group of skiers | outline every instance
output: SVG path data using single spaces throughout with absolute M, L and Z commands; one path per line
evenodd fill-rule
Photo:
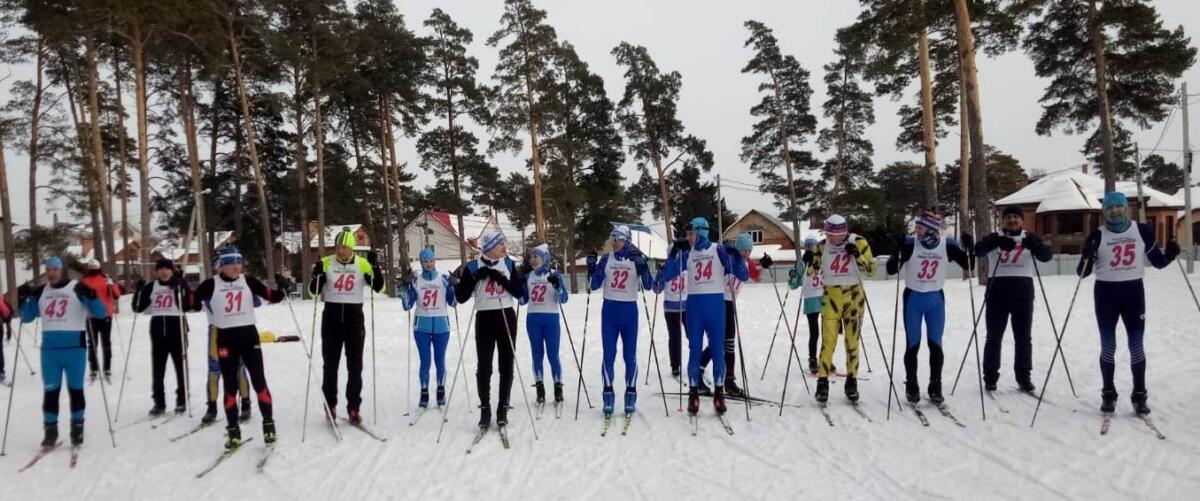
M 671 375 L 688 383 L 688 415 L 698 415 L 701 395 L 710 395 L 717 415 L 726 413 L 726 397 L 746 399 L 734 372 L 738 344 L 737 297 L 743 282 L 759 279 L 774 264 L 768 255 L 755 264 L 749 257 L 754 244 L 749 234 L 740 234 L 729 244 L 711 241 L 708 221 L 696 216 L 654 272 L 647 255 L 635 245 L 629 225 L 615 224 L 604 253 L 586 256 L 586 292 L 601 291 L 602 396 L 605 419 L 615 413 L 617 343 L 623 363 L 623 411 L 627 417 L 637 411 L 639 301 L 645 309 L 645 292 L 662 295 Z M 478 240 L 479 256 L 447 274 L 439 273 L 433 248 L 419 252 L 420 271 L 398 278 L 400 304 L 415 315 L 411 333 L 419 355 L 420 409 L 429 407 L 431 382 L 437 407 L 447 406 L 446 365 L 451 310 L 473 299 L 480 427 L 507 426 L 518 334 L 518 308 L 524 306 L 538 404 L 547 401 L 544 363 L 548 362 L 555 406 L 563 402 L 563 372 L 559 354 L 562 307 L 569 299 L 562 275 L 553 266 L 548 245 L 536 245 L 520 265 L 509 256 L 503 233 L 489 231 Z M 886 263 L 886 272 L 903 281 L 904 391 L 910 404 L 921 402 L 917 359 L 923 339 L 928 349 L 929 373 L 925 396 L 936 406 L 943 407 L 942 374 L 946 307 L 945 282 L 951 264 L 970 274 L 976 257 L 985 257 L 990 266 L 984 299 L 986 336 L 982 369 L 986 391 L 997 390 L 1003 337 L 1011 318 L 1015 350 L 1012 374 L 1020 391 L 1032 393 L 1032 323 L 1038 264 L 1052 259 L 1051 245 L 1028 229 L 1020 207 L 1005 207 L 1000 230 L 974 241 L 969 234 L 949 238 L 936 211 L 924 210 Z M 191 291 L 170 259 L 157 261 L 152 282 L 137 281 L 132 302 L 134 312 L 148 314 L 152 357 L 152 416 L 166 413 L 165 379 L 169 360 L 175 376 L 174 413 L 186 412 L 188 325 L 185 312 L 204 311 L 208 318 L 208 408 L 202 422 L 213 423 L 219 401 L 226 417 L 226 448 L 236 449 L 242 441 L 239 423 L 249 418 L 251 386 L 261 412 L 264 443 L 274 443 L 276 433 L 254 309 L 263 302 L 279 303 L 286 293 L 243 273 L 243 259 L 235 245 L 224 245 L 213 260 L 217 272 Z M 111 331 L 115 300 L 122 293 L 94 262 L 86 262 L 82 279 L 70 280 L 61 257 L 48 258 L 44 286 L 21 288 L 18 309 L 22 323 L 41 318 L 44 448 L 58 444 L 59 395 L 65 377 L 70 403 L 70 440 L 75 446 L 83 442 L 85 363 L 93 380 L 103 371 L 104 385 L 111 375 Z M 816 400 L 823 405 L 829 400 L 830 378 L 843 377 L 845 397 L 856 405 L 862 326 L 868 298 L 862 279 L 876 272 L 871 245 L 839 214 L 824 220 L 823 239 L 806 238 L 802 257 L 789 272 L 789 288 L 798 289 L 809 329 L 808 368 L 817 378 Z M 1175 241 L 1159 247 L 1151 227 L 1131 221 L 1128 203 L 1121 193 L 1108 193 L 1103 200 L 1104 224 L 1087 237 L 1077 271 L 1080 279 L 1094 273 L 1095 312 L 1101 337 L 1102 413 L 1114 413 L 1117 394 L 1114 377 L 1117 320 L 1123 320 L 1128 334 L 1133 378 L 1131 400 L 1136 414 L 1148 415 L 1144 352 L 1145 296 L 1142 280 L 1146 263 L 1162 269 L 1181 253 Z M 345 420 L 361 425 L 363 352 L 365 341 L 364 299 L 387 292 L 375 252 L 357 255 L 355 235 L 347 229 L 334 238 L 334 253 L 317 261 L 306 289 L 324 306 L 321 321 L 324 408 L 327 420 L 338 419 L 338 366 L 346 356 Z M 840 337 L 845 341 L 845 373 L 839 373 L 832 360 Z M 500 372 L 494 408 L 491 390 L 492 370 Z M 685 375 L 681 341 L 686 335 L 688 346 Z M 704 373 L 711 362 L 711 390 Z M 5 306 L 0 317 L 13 315 Z

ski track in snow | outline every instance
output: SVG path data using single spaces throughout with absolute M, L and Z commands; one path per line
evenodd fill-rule
M 403 413 L 417 402 L 417 377 L 406 402 L 407 369 L 416 372 L 416 354 L 409 343 L 408 317 L 397 301 L 375 297 L 378 423 L 372 400 L 371 344 L 365 354 L 363 412 L 368 426 L 389 439 L 384 443 L 343 425 L 341 444 L 331 434 L 320 411 L 320 347 L 316 346 L 305 442 L 300 442 L 307 364 L 300 342 L 263 346 L 281 442 L 262 473 L 253 467 L 264 450 L 259 438 L 200 480 L 192 477 L 222 451 L 223 426 L 214 426 L 172 444 L 167 439 L 191 429 L 204 411 L 204 318 L 191 314 L 190 382 L 193 419 L 178 418 L 153 431 L 146 422 L 117 433 L 117 449 L 109 445 L 99 385 L 87 385 L 87 441 L 76 469 L 69 469 L 67 449 L 54 452 L 24 474 L 16 471 L 37 449 L 41 436 L 41 377 L 13 367 L 14 344 L 7 344 L 9 375 L 18 378 L 6 457 L 0 458 L 0 481 L 7 499 L 231 497 L 265 499 L 532 498 L 793 498 L 814 494 L 829 498 L 951 499 L 969 497 L 1058 499 L 1182 498 L 1200 489 L 1200 404 L 1193 384 L 1200 376 L 1195 337 L 1199 315 L 1176 267 L 1147 271 L 1147 324 L 1148 384 L 1154 420 L 1168 438 L 1160 441 L 1131 414 L 1127 347 L 1121 341 L 1117 365 L 1118 408 L 1108 436 L 1100 436 L 1098 346 L 1090 278 L 1082 285 L 1063 340 L 1079 399 L 1072 397 L 1060 359 L 1056 364 L 1035 428 L 1028 426 L 1037 400 L 1016 393 L 1012 379 L 1012 333 L 1006 334 L 998 399 L 1010 412 L 1003 415 L 989 399 L 986 422 L 980 419 L 978 378 L 971 352 L 955 395 L 947 395 L 951 409 L 968 428 L 960 428 L 925 404 L 930 427 L 920 426 L 907 402 L 887 420 L 888 382 L 870 320 L 864 320 L 863 351 L 875 369 L 860 385 L 863 409 L 874 421 L 869 423 L 847 406 L 840 381 L 831 386 L 829 412 L 836 426 L 829 427 L 799 378 L 816 379 L 793 366 L 787 403 L 804 407 L 753 406 L 749 423 L 742 402 L 730 402 L 727 416 L 737 435 L 727 436 L 713 414 L 711 400 L 703 397 L 698 436 L 691 437 L 686 413 L 677 412 L 678 396 L 669 396 L 665 418 L 653 364 L 649 386 L 639 381 L 638 411 L 627 436 L 621 436 L 619 412 L 607 437 L 600 437 L 601 412 L 581 404 L 578 422 L 574 417 L 576 370 L 565 339 L 561 344 L 566 400 L 562 419 L 554 419 L 552 408 L 536 423 L 539 439 L 534 439 L 518 378 L 514 383 L 508 430 L 512 448 L 504 450 L 494 425 L 470 455 L 464 453 L 477 429 L 478 411 L 474 385 L 475 351 L 468 346 L 441 443 L 435 443 L 442 413 L 433 410 L 413 427 Z M 790 340 L 781 326 L 765 381 L 758 381 L 779 310 L 772 286 L 749 284 L 738 298 L 750 389 L 760 398 L 779 399 Z M 967 283 L 952 281 L 947 286 L 944 386 L 948 392 L 972 329 Z M 119 426 L 140 418 L 150 406 L 148 321 L 137 322 Z M 880 280 L 866 285 L 886 354 L 891 354 L 894 283 Z M 1034 383 L 1041 387 L 1055 340 L 1040 296 L 1034 314 Z M 585 377 L 594 396 L 600 391 L 600 296 L 596 295 L 588 331 Z M 1075 283 L 1074 276 L 1044 277 L 1055 319 L 1061 326 Z M 282 335 L 297 333 L 286 303 L 258 309 L 259 328 Z M 113 345 L 117 385 L 133 320 L 126 304 Z M 585 298 L 580 293 L 565 306 L 577 347 L 582 343 Z M 516 348 L 525 382 L 533 382 L 523 317 Z M 310 338 L 313 302 L 299 300 L 293 304 L 304 338 Z M 650 331 L 640 311 L 639 364 L 646 362 Z M 261 417 L 256 405 L 253 419 L 241 426 L 244 437 L 261 437 Z M 660 313 L 654 335 L 666 370 L 666 329 Z M 447 356 L 447 387 L 458 360 L 458 342 L 452 339 Z M 807 325 L 801 320 L 796 350 L 807 358 Z M 921 350 L 921 383 L 928 383 L 927 350 Z M 22 343 L 31 360 L 37 361 L 28 330 Z M 115 411 L 118 386 L 113 385 L 108 406 Z M 792 323 L 798 296 L 786 304 Z M 464 328 L 471 304 L 459 308 Z M 975 287 L 976 304 L 982 304 L 984 288 Z M 664 374 L 667 392 L 678 386 Z M 841 346 L 834 361 L 844 368 Z

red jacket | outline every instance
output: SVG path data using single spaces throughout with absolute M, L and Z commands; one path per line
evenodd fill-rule
M 118 285 L 115 284 L 107 285 L 108 278 L 101 272 L 96 274 L 86 274 L 80 278 L 80 282 L 97 292 L 98 297 L 105 306 L 107 311 L 110 316 L 114 313 L 114 300 L 120 297 L 122 291 Z

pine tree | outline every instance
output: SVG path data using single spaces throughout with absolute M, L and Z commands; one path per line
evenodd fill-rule
M 821 177 L 826 182 L 818 197 L 818 207 L 832 213 L 843 213 L 846 209 L 845 194 L 861 188 L 870 178 L 873 172 L 873 143 L 865 136 L 866 128 L 875 122 L 872 96 L 859 85 L 863 61 L 853 42 L 847 40 L 854 32 L 844 29 L 837 32 L 836 60 L 824 66 L 827 99 L 823 104 L 823 116 L 832 121 L 829 126 L 821 129 L 817 140 L 822 152 L 833 151 L 833 156 L 825 161 Z
M 677 106 L 682 77 L 678 72 L 661 73 L 645 47 L 623 42 L 611 51 L 620 67 L 624 67 L 626 84 L 622 98 L 618 105 L 618 119 L 626 139 L 628 150 L 639 164 L 645 178 L 648 171 L 647 163 L 655 169 L 660 200 L 653 206 L 666 224 L 667 240 L 673 239 L 672 221 L 676 219 L 668 177 L 670 170 L 678 164 L 681 169 L 691 167 L 707 172 L 713 167 L 713 158 L 704 141 L 686 133 L 682 123 L 677 117 Z
M 800 242 L 799 229 L 800 209 L 797 203 L 797 183 L 808 180 L 796 176 L 797 158 L 811 153 L 798 151 L 816 131 L 816 119 L 810 111 L 812 89 L 809 83 L 809 73 L 793 56 L 782 53 L 772 30 L 760 22 L 751 20 L 744 23 L 751 35 L 743 46 L 753 48 L 754 56 L 743 69 L 741 73 L 753 73 L 763 77 L 758 89 L 762 96 L 761 101 L 750 109 L 750 115 L 760 119 L 753 126 L 752 134 L 742 138 L 741 161 L 750 163 L 751 172 L 772 174 L 767 177 L 771 180 L 781 163 L 785 167 L 786 183 L 782 186 L 771 184 L 762 185 L 763 192 L 774 194 L 776 205 L 784 204 L 783 218 L 792 221 L 793 241 Z M 800 259 L 800 246 L 796 245 L 796 260 Z M 802 167 L 815 167 L 810 163 Z
M 1167 163 L 1161 155 L 1155 154 L 1149 154 L 1142 162 L 1141 166 L 1146 186 L 1167 193 L 1176 193 L 1185 186 L 1183 169 L 1175 162 Z
M 1070 135 L 1092 130 L 1083 152 L 1101 163 L 1107 191 L 1112 191 L 1121 175 L 1117 158 L 1127 159 L 1132 150 L 1120 147 L 1124 128 L 1129 125 L 1144 129 L 1164 119 L 1170 107 L 1177 103 L 1173 82 L 1195 63 L 1196 51 L 1181 26 L 1171 30 L 1165 28 L 1154 6 L 1149 2 L 1138 0 L 1047 0 L 1019 3 L 1013 13 L 1032 19 L 1022 44 L 1033 61 L 1036 74 L 1050 81 L 1041 99 L 1043 113 L 1036 125 L 1037 134 L 1048 135 L 1059 129 Z

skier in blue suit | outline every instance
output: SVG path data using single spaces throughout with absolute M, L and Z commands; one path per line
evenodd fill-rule
M 688 374 L 689 384 L 688 413 L 694 416 L 699 412 L 699 387 L 702 379 L 700 364 L 706 333 L 711 354 L 715 387 L 713 393 L 714 408 L 718 414 L 724 414 L 726 410 L 724 386 L 726 368 L 724 352 L 725 336 L 725 307 L 724 292 L 727 275 L 733 275 L 737 280 L 745 281 L 749 279 L 749 272 L 745 260 L 736 249 L 713 244 L 708 238 L 709 228 L 707 220 L 696 216 L 687 227 L 686 240 L 675 240 L 667 264 L 664 268 L 662 280 L 669 281 L 687 270 L 687 332 L 689 344 Z
M 83 443 L 85 404 L 83 384 L 86 359 L 85 333 L 89 315 L 95 319 L 108 319 L 108 309 L 98 298 L 95 291 L 79 282 L 68 279 L 61 258 L 54 256 L 46 261 L 47 282 L 20 299 L 21 323 L 29 323 L 40 317 L 43 334 L 41 349 L 41 362 L 44 391 L 43 407 L 44 433 L 43 447 L 54 447 L 58 440 L 59 397 L 64 372 L 66 372 L 71 414 L 70 438 L 72 445 L 77 446 Z
M 527 285 L 521 304 L 528 305 L 526 328 L 531 346 L 532 366 L 535 379 L 536 398 L 539 405 L 545 404 L 545 394 L 543 364 L 543 357 L 549 360 L 554 389 L 554 401 L 556 405 L 563 401 L 562 371 L 559 354 L 560 338 L 560 304 L 566 304 L 569 294 L 563 285 L 560 273 L 549 268 L 550 258 L 549 248 L 545 243 L 532 249 L 529 259 L 529 264 L 532 269 L 527 276 Z
M 615 396 L 613 386 L 617 338 L 622 340 L 622 351 L 625 367 L 625 414 L 630 415 L 635 411 L 637 370 L 636 353 L 638 326 L 637 299 L 639 291 L 638 279 L 642 289 L 653 289 L 653 278 L 644 254 L 631 243 L 631 234 L 628 225 L 618 225 L 611 232 L 611 251 L 598 260 L 595 254 L 589 255 L 586 262 L 592 291 L 603 287 L 603 301 L 601 321 L 603 357 L 602 372 L 604 383 L 603 397 L 605 418 L 612 416 Z
M 421 274 L 405 276 L 406 286 L 406 293 L 402 300 L 402 306 L 407 311 L 416 308 L 416 318 L 413 333 L 419 356 L 420 408 L 427 408 L 429 403 L 429 373 L 432 359 L 436 368 L 437 383 L 436 388 L 436 401 L 439 408 L 445 406 L 445 384 L 446 368 L 445 357 L 450 335 L 448 308 L 458 306 L 450 275 L 439 275 L 436 269 L 436 257 L 432 248 L 425 248 L 418 254 L 422 269 Z

